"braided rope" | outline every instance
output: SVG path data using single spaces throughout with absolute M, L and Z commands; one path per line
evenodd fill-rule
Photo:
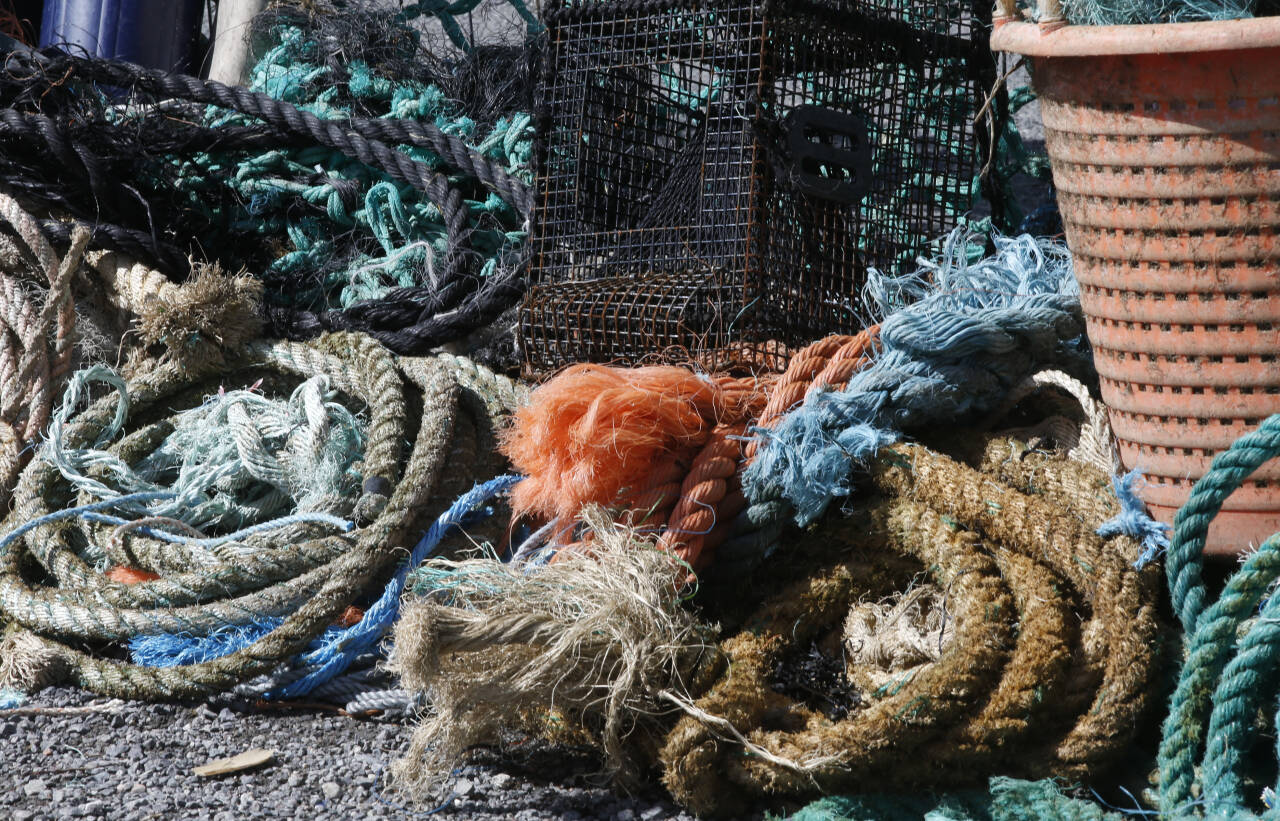
M 1203 550 L 1208 527 L 1224 500 L 1259 466 L 1280 453 L 1280 415 L 1273 415 L 1214 459 L 1209 471 L 1194 486 L 1189 500 L 1177 514 L 1172 542 L 1166 558 L 1166 572 L 1172 603 L 1188 637 L 1185 659 L 1163 728 L 1159 755 L 1161 808 L 1167 813 L 1175 812 L 1194 801 L 1199 759 L 1204 754 L 1204 794 L 1210 808 L 1238 804 L 1239 783 L 1235 774 L 1249 726 L 1253 713 L 1244 713 L 1257 697 L 1247 691 L 1275 664 L 1273 649 L 1275 638 L 1265 616 L 1236 644 L 1241 624 L 1255 613 L 1259 602 L 1270 594 L 1280 571 L 1280 533 L 1266 540 L 1230 579 L 1216 601 L 1206 607 L 1207 590 L 1202 578 Z

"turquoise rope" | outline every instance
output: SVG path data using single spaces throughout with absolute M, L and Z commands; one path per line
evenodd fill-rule
M 1177 514 L 1165 570 L 1173 605 L 1188 638 L 1185 661 L 1164 723 L 1158 758 L 1161 814 L 1172 818 L 1193 804 L 1198 765 L 1202 768 L 1203 794 L 1209 812 L 1235 817 L 1242 814 L 1242 787 L 1238 771 L 1247 747 L 1253 718 L 1273 679 L 1280 656 L 1280 632 L 1269 618 L 1280 612 L 1280 603 L 1269 599 L 1260 618 L 1236 646 L 1240 626 L 1256 613 L 1259 603 L 1269 595 L 1280 576 L 1280 533 L 1272 536 L 1233 574 L 1217 601 L 1207 607 L 1203 575 L 1203 551 L 1209 526 L 1227 497 L 1262 464 L 1280 454 L 1280 416 L 1270 416 L 1258 429 L 1239 438 L 1228 450 L 1215 457 L 1208 473 L 1194 485 L 1189 500 Z

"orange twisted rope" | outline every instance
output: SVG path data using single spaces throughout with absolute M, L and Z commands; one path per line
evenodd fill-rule
M 746 424 L 722 425 L 717 427 L 696 457 L 680 492 L 680 498 L 659 544 L 684 560 L 697 572 L 710 565 L 716 548 L 727 538 L 730 522 L 747 506 L 738 481 L 740 467 L 754 457 L 759 445 L 756 439 L 744 442 Z M 811 393 L 822 388 L 843 386 L 859 368 L 865 365 L 878 332 L 878 326 L 873 326 L 854 336 L 831 336 L 818 341 L 798 352 L 768 392 L 768 398 L 759 411 L 757 427 L 772 427 L 788 411 Z
M 658 545 L 685 560 L 696 573 L 712 563 L 717 548 L 728 537 L 733 519 L 747 506 L 738 479 L 740 468 L 754 456 L 759 445 L 745 436 L 754 419 L 756 427 L 770 427 L 815 390 L 842 386 L 867 361 L 877 335 L 878 325 L 853 336 L 828 336 L 795 353 L 781 377 L 717 377 L 707 380 L 677 368 L 608 369 L 602 366 L 573 366 L 535 392 L 531 406 L 517 413 L 517 427 L 507 436 L 505 449 L 517 467 L 530 476 L 512 494 L 517 514 L 570 517 L 589 500 L 623 509 L 627 524 L 645 527 L 664 526 Z M 562 546 L 560 550 L 589 549 L 590 534 L 580 543 Z M 559 451 L 562 442 L 574 453 Z

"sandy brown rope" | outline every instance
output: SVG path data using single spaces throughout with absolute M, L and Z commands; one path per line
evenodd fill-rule
M 701 814 L 734 814 L 756 797 L 864 789 L 867 783 L 912 790 L 965 784 L 997 767 L 1031 777 L 1087 778 L 1131 744 L 1150 700 L 1159 657 L 1154 571 L 1136 571 L 1129 565 L 1138 547 L 1123 537 L 1104 542 L 1093 532 L 1111 510 L 1104 504 L 1073 505 L 1107 484 L 1107 476 L 1083 463 L 1027 452 L 1025 446 L 996 436 L 982 457 L 987 474 L 916 445 L 887 448 L 872 468 L 872 484 L 889 498 L 864 504 L 848 518 L 828 519 L 818 532 L 832 543 L 852 546 L 856 556 L 887 549 L 913 556 L 931 571 L 956 619 L 956 636 L 939 648 L 937 660 L 913 666 L 892 685 L 863 696 L 864 706 L 838 722 L 769 688 L 780 662 L 816 641 L 849 610 L 866 582 L 846 567 L 825 568 L 770 600 L 739 633 L 721 644 L 729 663 L 696 705 L 700 715 L 680 719 L 661 752 L 666 782 L 678 799 Z M 884 671 L 851 670 L 850 681 L 868 682 Z
M 1152 697 L 1150 685 L 1159 658 L 1156 610 L 1158 577 L 1155 567 L 1136 572 L 1130 564 L 1138 554 L 1138 546 L 1125 536 L 1105 541 L 1093 533 L 1098 524 L 1063 515 L 1060 506 L 1040 497 L 1026 495 L 976 470 L 919 446 L 897 445 L 872 470 L 873 481 L 882 491 L 910 495 L 996 542 L 1044 564 L 1073 585 L 1092 610 L 1095 630 L 1106 643 L 1104 678 L 1089 707 L 1069 733 L 1046 754 L 1047 764 L 1057 773 L 1079 778 L 1117 753 L 1132 738 Z
M 7 232 L 0 243 L 0 430 L 0 501 L 6 502 L 25 459 L 23 453 L 48 422 L 54 397 L 69 369 L 75 340 L 75 312 L 72 296 L 72 283 L 89 242 L 90 232 L 79 224 L 72 231 L 70 248 L 61 259 L 45 239 L 36 220 L 8 195 L 0 193 L 0 228 Z M 43 302 L 37 303 L 34 293 L 45 291 Z

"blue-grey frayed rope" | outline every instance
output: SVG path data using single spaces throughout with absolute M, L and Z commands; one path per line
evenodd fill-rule
M 100 511 L 118 508 L 128 508 L 145 503 L 175 498 L 177 494 L 160 491 L 149 491 L 122 495 L 92 503 L 59 510 L 26 522 L 0 538 L 0 553 L 8 549 L 15 541 L 31 531 L 46 525 L 71 519 L 85 519 L 113 525 L 129 525 L 133 520 L 105 514 Z M 165 541 L 207 548 L 235 542 L 260 533 L 297 524 L 320 524 L 333 526 L 344 531 L 353 530 L 354 522 L 322 513 L 301 513 L 282 517 L 255 525 L 218 537 L 198 538 L 174 534 L 149 526 L 138 529 L 141 533 Z
M 876 297 L 889 315 L 881 324 L 879 351 L 871 365 L 854 376 L 844 390 L 813 393 L 773 430 L 753 430 L 763 441 L 759 455 L 743 474 L 744 491 L 753 505 L 785 498 L 794 509 L 796 521 L 803 526 L 817 519 L 835 497 L 851 493 L 851 475 L 856 466 L 870 460 L 880 448 L 901 438 L 901 432 L 968 420 L 995 409 L 1013 387 L 1038 370 L 1053 367 L 1076 371 L 1089 359 L 1077 289 L 1065 245 L 1050 239 L 994 237 L 996 254 L 973 264 L 966 257 L 969 234 L 960 228 L 949 239 L 941 262 L 924 264 L 919 275 L 897 279 L 875 278 Z M 903 308 L 900 303 L 919 298 Z
M 1102 524 L 1096 532 L 1100 537 L 1107 538 L 1118 535 L 1127 535 L 1139 541 L 1142 547 L 1142 552 L 1134 563 L 1135 568 L 1141 569 L 1168 550 L 1170 542 L 1171 527 L 1152 518 L 1136 492 L 1135 486 L 1141 478 L 1141 470 L 1136 469 L 1112 478 L 1113 488 L 1122 511 Z
M 14 709 L 25 704 L 28 698 L 26 694 L 14 689 L 8 688 L 0 688 L 0 710 Z

